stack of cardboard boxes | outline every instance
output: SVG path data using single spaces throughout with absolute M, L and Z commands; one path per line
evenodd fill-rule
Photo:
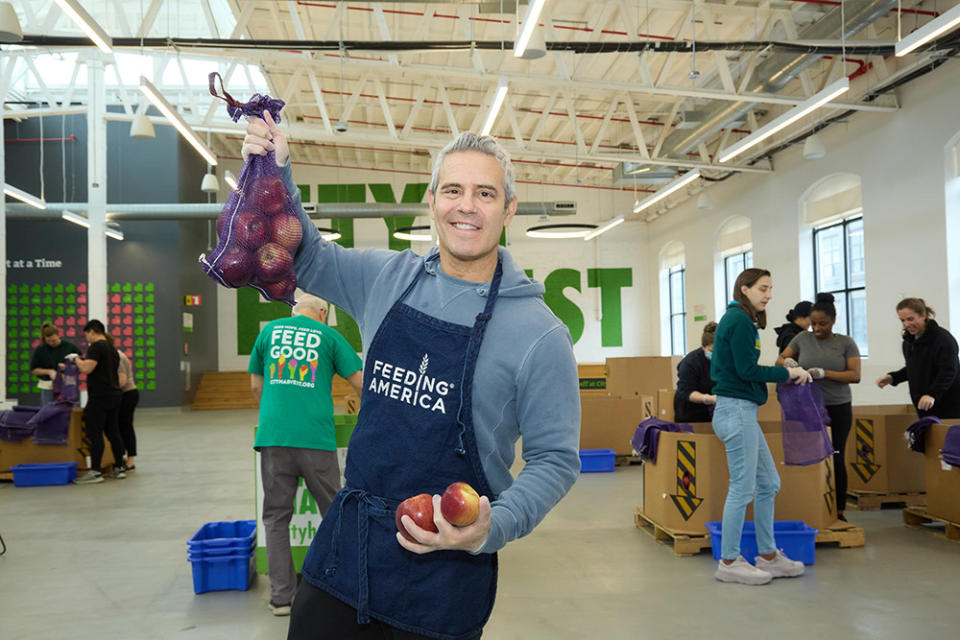
M 904 435 L 907 428 L 918 419 L 915 408 L 911 405 L 873 405 L 853 407 L 853 422 L 847 443 L 845 454 L 848 476 L 848 490 L 854 492 L 867 492 L 881 494 L 916 493 L 925 492 L 924 465 L 924 456 L 906 447 Z
M 960 467 L 947 468 L 940 459 L 940 451 L 943 447 L 947 432 L 950 426 L 943 424 L 932 426 L 927 433 L 924 458 L 924 466 L 927 496 L 927 504 L 926 511 L 932 518 L 955 524 L 960 525 Z
M 632 449 L 631 440 L 639 423 L 649 417 L 657 416 L 658 389 L 675 389 L 679 357 L 632 357 L 607 359 L 604 368 L 605 387 L 590 383 L 584 388 L 583 380 L 592 381 L 598 378 L 582 378 L 585 369 L 581 368 L 581 449 L 612 449 L 618 455 L 631 455 Z

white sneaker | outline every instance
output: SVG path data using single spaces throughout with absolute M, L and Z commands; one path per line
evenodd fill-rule
M 740 555 L 734 562 L 729 565 L 720 560 L 714 576 L 717 580 L 725 582 L 733 582 L 751 585 L 762 585 L 770 582 L 773 576 L 769 572 L 754 566 L 749 563 Z
M 781 577 L 794 577 L 802 575 L 805 570 L 804 564 L 802 562 L 789 559 L 779 548 L 773 560 L 767 560 L 760 555 L 755 558 L 756 567 L 770 573 L 774 578 Z
M 101 472 L 87 471 L 86 473 L 80 476 L 76 477 L 73 481 L 74 484 L 92 484 L 104 482 Z
M 280 605 L 276 604 L 271 601 L 269 605 L 272 612 L 274 616 L 282 617 L 283 616 L 289 616 L 291 613 L 291 604 L 284 605 Z

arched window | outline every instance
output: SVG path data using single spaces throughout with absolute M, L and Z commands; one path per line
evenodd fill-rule
M 721 226 L 718 236 L 717 246 L 720 262 L 722 293 L 718 298 L 717 311 L 717 317 L 721 317 L 727 304 L 732 298 L 732 289 L 737 277 L 744 269 L 753 267 L 753 253 L 751 229 L 751 221 L 743 216 L 737 216 L 728 220 Z
M 851 336 L 857 343 L 862 356 L 868 356 L 866 292 L 863 215 L 860 177 L 853 174 L 836 174 L 820 181 L 805 196 L 803 203 L 804 221 L 812 230 L 814 293 L 826 292 L 834 295 L 837 312 L 836 332 Z
M 661 253 L 660 281 L 661 285 L 661 350 L 664 355 L 686 355 L 686 315 L 685 288 L 685 249 L 682 242 L 673 241 L 665 245 Z

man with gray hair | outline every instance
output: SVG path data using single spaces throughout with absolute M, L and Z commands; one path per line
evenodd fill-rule
M 288 615 L 297 584 L 290 542 L 290 524 L 296 492 L 301 477 L 323 516 L 340 486 L 331 386 L 334 373 L 343 377 L 360 393 L 362 379 L 361 362 L 355 351 L 339 333 L 326 325 L 327 302 L 308 293 L 298 299 L 289 318 L 283 318 L 267 323 L 260 332 L 251 353 L 248 370 L 251 375 L 251 390 L 259 405 L 259 419 L 254 448 L 260 452 L 261 474 L 264 497 L 262 508 L 271 591 L 270 607 L 275 615 Z
M 324 241 L 300 206 L 284 135 L 268 115 L 266 120 L 250 119 L 242 155 L 273 153 L 289 192 L 297 202 L 304 235 L 294 264 L 300 286 L 333 302 L 358 321 L 364 340 L 365 361 L 362 409 L 348 451 L 345 488 L 339 492 L 312 543 L 293 610 L 287 639 L 434 638 L 463 640 L 479 638 L 493 608 L 497 575 L 496 552 L 509 542 L 530 533 L 577 479 L 580 413 L 577 370 L 569 332 L 543 302 L 543 285 L 528 278 L 498 240 L 518 209 L 512 167 L 508 155 L 493 138 L 465 132 L 438 153 L 428 191 L 430 213 L 440 242 L 425 255 L 373 249 L 355 250 Z M 439 494 L 455 480 L 471 484 L 480 495 L 479 516 L 473 524 L 455 527 L 442 516 Z M 423 493 L 432 495 L 433 521 L 415 523 L 408 515 L 394 516 L 401 500 Z M 526 464 L 515 479 L 510 472 L 518 438 Z

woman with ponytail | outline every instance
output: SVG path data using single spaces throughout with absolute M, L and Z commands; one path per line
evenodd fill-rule
M 861 360 L 856 342 L 849 336 L 833 333 L 837 313 L 834 303 L 834 296 L 828 293 L 819 293 L 809 315 L 813 331 L 797 334 L 779 356 L 777 363 L 786 366 L 800 366 L 808 371 L 822 393 L 831 422 L 831 433 L 834 450 L 834 469 L 836 493 L 837 515 L 840 520 L 846 521 L 844 515 L 847 491 L 847 476 L 844 458 L 845 445 L 852 424 L 852 398 L 850 384 L 859 383 L 861 374 Z

